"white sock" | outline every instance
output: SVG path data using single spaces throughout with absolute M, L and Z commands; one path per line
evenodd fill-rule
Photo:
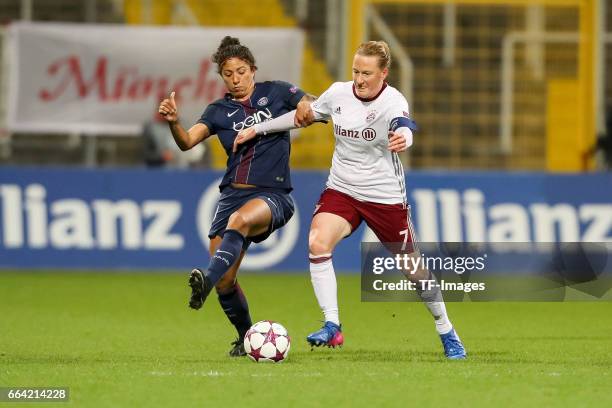
M 435 320 L 435 324 L 438 334 L 443 334 L 447 333 L 451 331 L 453 327 L 449 319 L 446 310 L 444 301 L 435 301 L 433 302 L 423 302 L 433 316 Z
M 331 254 L 320 255 L 316 256 L 311 254 L 309 257 L 310 261 L 310 268 L 311 280 L 316 297 L 321 308 L 324 314 L 325 321 L 330 321 L 338 325 L 340 324 L 337 297 L 337 286 L 336 279 L 331 257 Z

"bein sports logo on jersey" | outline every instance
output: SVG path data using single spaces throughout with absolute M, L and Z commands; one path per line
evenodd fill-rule
M 362 135 L 363 139 L 367 141 L 371 141 L 375 139 L 376 137 L 376 132 L 374 129 L 370 128 L 367 128 L 362 131 Z
M 267 107 L 265 110 L 261 110 L 256 112 L 251 115 L 246 117 L 242 122 L 233 122 L 233 130 L 238 132 L 246 128 L 252 127 L 255 124 L 263 122 L 271 119 L 272 115 L 271 111 Z

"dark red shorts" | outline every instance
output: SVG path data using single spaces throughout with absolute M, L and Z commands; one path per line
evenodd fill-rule
M 313 216 L 320 213 L 330 213 L 340 216 L 348 221 L 352 228 L 351 233 L 356 230 L 363 220 L 371 228 L 381 242 L 399 244 L 403 251 L 412 252 L 416 250 L 415 245 L 417 241 L 410 215 L 410 206 L 402 204 L 384 204 L 360 201 L 344 193 L 331 189 L 326 189 L 321 195 L 314 212 Z

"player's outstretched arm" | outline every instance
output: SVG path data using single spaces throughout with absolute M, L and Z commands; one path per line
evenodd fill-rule
M 158 112 L 166 119 L 174 139 L 181 150 L 188 150 L 210 136 L 210 132 L 206 124 L 198 123 L 193 126 L 187 131 L 178 123 L 178 109 L 175 97 L 175 92 L 172 92 L 168 98 L 161 101 Z
M 311 101 L 303 99 L 306 98 L 315 98 L 307 95 L 299 102 L 298 107 L 303 102 L 308 103 L 308 112 L 304 111 L 305 113 L 304 117 L 312 117 L 301 123 L 309 123 L 302 126 L 298 125 L 296 117 L 298 111 L 297 109 L 286 113 L 271 120 L 256 124 L 252 127 L 241 130 L 237 135 L 234 141 L 233 151 L 236 152 L 239 145 L 244 143 L 254 138 L 259 134 L 265 135 L 271 133 L 282 132 L 302 127 L 310 126 L 312 123 L 319 122 L 327 123 L 328 116 L 322 114 L 310 108 Z
M 295 123 L 296 109 L 271 120 L 256 124 L 252 127 L 241 130 L 237 135 L 234 141 L 233 151 L 236 152 L 239 145 L 244 143 L 254 138 L 259 134 L 265 134 L 281 132 L 298 128 Z M 315 111 L 313 111 L 314 119 L 312 123 L 317 122 L 326 122 L 326 117 Z

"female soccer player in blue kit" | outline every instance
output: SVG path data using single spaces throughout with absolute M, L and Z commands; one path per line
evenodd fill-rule
M 230 356 L 244 356 L 243 337 L 252 324 L 246 299 L 236 279 L 241 262 L 250 243 L 263 241 L 275 230 L 286 224 L 294 213 L 294 203 L 289 193 L 292 189 L 289 166 L 290 140 L 288 130 L 250 140 L 234 152 L 233 147 L 237 131 L 296 109 L 307 109 L 314 98 L 288 83 L 279 81 L 255 82 L 256 65 L 254 57 L 248 48 L 240 44 L 239 39 L 225 36 L 212 58 L 229 92 L 224 97 L 210 104 L 205 110 L 198 122 L 187 131 L 179 124 L 177 104 L 174 97 L 174 92 L 160 103 L 159 112 L 167 121 L 177 145 L 183 150 L 188 150 L 212 135 L 217 134 L 228 156 L 226 172 L 220 185 L 221 194 L 209 234 L 211 261 L 205 270 L 197 268 L 190 273 L 189 284 L 192 290 L 189 306 L 194 309 L 200 309 L 214 286 L 221 306 L 239 334 L 230 351 Z

